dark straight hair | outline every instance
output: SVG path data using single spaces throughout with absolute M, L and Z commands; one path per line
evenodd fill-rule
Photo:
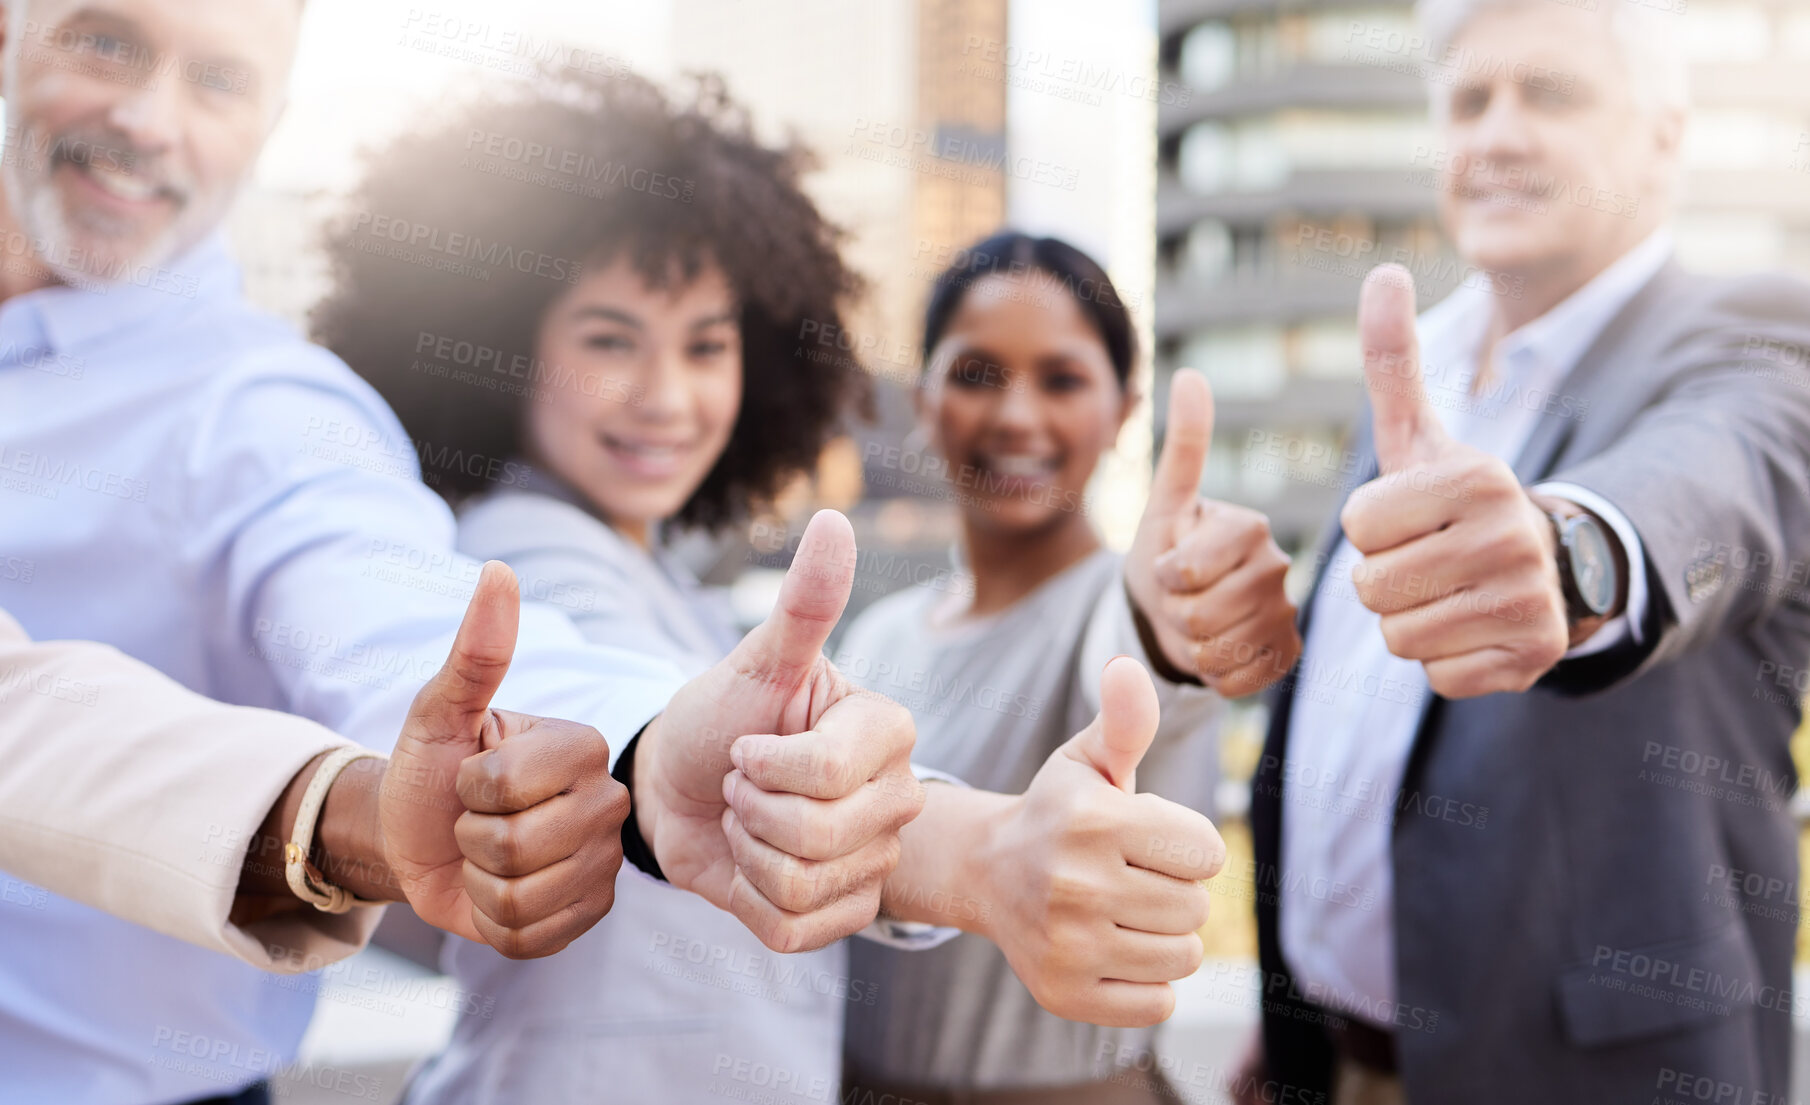
M 936 277 L 926 308 L 922 348 L 926 364 L 972 284 L 992 275 L 1014 276 L 1036 271 L 1050 278 L 1072 297 L 1098 333 L 1106 349 L 1121 389 L 1128 388 L 1137 353 L 1135 329 L 1129 312 L 1103 268 L 1087 254 L 1058 238 L 1033 236 L 1010 230 L 999 232 L 963 250 L 953 264 Z

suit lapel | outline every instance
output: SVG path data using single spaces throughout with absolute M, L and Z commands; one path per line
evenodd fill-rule
M 1569 398 L 1600 411 L 1614 396 L 1644 389 L 1631 388 L 1629 376 L 1650 370 L 1646 359 L 1626 356 L 1637 338 L 1641 323 L 1662 303 L 1685 274 L 1674 260 L 1670 260 L 1615 314 L 1560 383 L 1559 402 Z M 1530 485 L 1548 476 L 1582 424 L 1584 416 L 1577 411 L 1542 412 L 1513 466 L 1523 485 Z

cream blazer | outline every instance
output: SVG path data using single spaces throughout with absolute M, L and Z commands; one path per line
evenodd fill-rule
M 16 897 L 49 891 L 279 974 L 315 969 L 355 952 L 367 942 L 383 910 L 363 907 L 335 917 L 309 908 L 240 927 L 227 920 L 249 843 L 293 776 L 315 755 L 349 743 L 316 723 L 272 711 L 223 705 L 193 693 L 161 673 L 108 646 L 87 642 L 32 642 L 16 621 L 0 610 L 0 893 Z

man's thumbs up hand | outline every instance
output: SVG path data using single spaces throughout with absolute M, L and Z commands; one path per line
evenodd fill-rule
M 1226 847 L 1210 820 L 1197 812 L 1154 795 L 1134 793 L 1134 771 L 1157 733 L 1158 701 L 1148 673 L 1132 659 L 1120 656 L 1107 665 L 1101 677 L 1101 711 L 1096 720 L 1051 755 L 1022 796 L 1010 799 L 985 830 L 969 842 L 971 872 L 963 884 L 995 906 L 981 930 L 1001 948 L 1016 973 L 1043 1008 L 1065 1018 L 1112 1026 L 1150 1026 L 1168 1017 L 1176 1001 L 1169 983 L 1194 973 L 1205 953 L 1196 931 L 1208 920 L 1209 893 L 1201 883 L 1223 867 Z
M 1293 606 L 1282 588 L 1289 561 L 1271 538 L 1267 517 L 1248 508 L 1206 499 L 1197 492 L 1213 433 L 1214 403 L 1206 379 L 1192 370 L 1179 370 L 1173 378 L 1165 443 L 1155 471 L 1151 494 L 1123 571 L 1135 613 L 1156 644 L 1152 658 L 1181 678 L 1199 679 L 1228 697 L 1247 695 L 1277 680 L 1291 668 L 1301 649 Z
M 882 885 L 900 858 L 899 830 L 923 807 L 924 795 L 908 764 L 916 732 L 908 710 L 889 700 L 854 688 L 821 653 L 851 591 L 855 562 L 854 533 L 845 517 L 824 510 L 807 527 L 773 613 L 722 662 L 684 686 L 643 733 L 635 755 L 633 788 L 639 827 L 668 879 L 738 916 L 769 948 L 787 952 L 813 949 L 863 929 L 877 915 Z
M 1359 600 L 1380 615 L 1383 635 L 1393 654 L 1422 662 L 1433 691 L 1451 699 L 1528 688 L 1565 655 L 1570 630 L 1556 565 L 1556 543 L 1550 521 L 1504 461 L 1451 439 L 1427 397 L 1415 333 L 1415 302 L 1412 278 L 1401 266 L 1384 265 L 1371 272 L 1361 293 L 1359 323 L 1380 477 L 1354 491 L 1340 514 L 1345 536 L 1365 558 L 1352 572 Z
M 629 811 L 628 792 L 609 775 L 609 748 L 602 735 L 589 726 L 493 710 L 489 704 L 511 663 L 519 614 L 519 587 L 508 567 L 496 562 L 486 564 L 446 663 L 416 697 L 384 774 L 378 806 L 382 851 L 396 884 L 419 915 L 430 924 L 491 946 L 511 958 L 545 957 L 563 948 L 609 912 L 622 856 L 620 831 Z

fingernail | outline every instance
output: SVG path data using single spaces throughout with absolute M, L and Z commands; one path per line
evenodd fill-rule
M 744 757 L 742 751 L 744 739 L 739 739 L 732 743 L 730 751 L 730 755 L 732 763 L 738 770 L 745 770 Z
M 738 779 L 738 773 L 731 772 L 725 776 L 724 789 L 725 801 L 732 805 L 734 801 L 736 792 L 739 784 Z

